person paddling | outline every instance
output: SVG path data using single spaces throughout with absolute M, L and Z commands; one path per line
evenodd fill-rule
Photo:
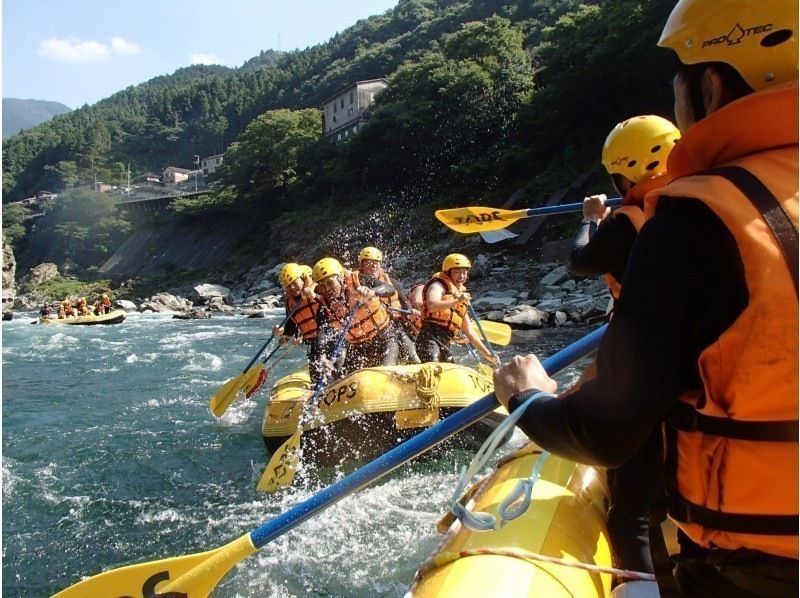
M 395 291 L 387 297 L 380 297 L 381 301 L 388 307 L 394 308 L 391 314 L 394 324 L 392 328 L 394 332 L 400 353 L 397 360 L 406 363 L 420 363 L 413 340 L 407 333 L 401 323 L 404 319 L 404 314 L 396 310 L 402 309 L 410 310 L 414 309 L 407 297 L 403 285 L 388 275 L 383 268 L 383 254 L 378 248 L 369 246 L 363 248 L 359 254 L 359 265 L 358 269 L 361 281 L 365 286 L 373 288 L 380 284 L 390 284 Z
M 279 273 L 279 283 L 284 290 L 286 315 L 292 314 L 283 329 L 276 325 L 273 329 L 273 334 L 278 338 L 280 345 L 290 341 L 296 344 L 305 344 L 307 348 L 307 357 L 309 365 L 309 371 L 318 371 L 319 356 L 317 353 L 318 345 L 314 342 L 317 335 L 318 327 L 316 317 L 319 307 L 312 279 L 306 276 L 308 267 L 295 263 L 286 263 Z
M 667 21 L 658 44 L 675 52 L 680 62 L 673 84 L 676 122 L 683 136 L 667 160 L 671 183 L 645 196 L 645 223 L 634 244 L 622 282 L 622 292 L 598 352 L 596 377 L 557 398 L 539 398 L 528 405 L 518 424 L 543 449 L 585 463 L 619 468 L 640 449 L 655 426 L 662 427 L 664 452 L 650 467 L 664 479 L 654 481 L 650 531 L 654 565 L 661 595 L 712 596 L 795 596 L 798 588 L 798 80 L 798 3 L 775 0 L 679 0 Z M 513 411 L 538 389 L 553 393 L 557 388 L 534 355 L 516 357 L 495 373 L 495 395 Z M 668 559 L 657 524 L 666 513 L 679 527 L 680 556 Z
M 623 205 L 612 213 L 604 204 L 605 195 L 590 196 L 584 200 L 583 209 L 584 218 L 577 235 L 571 257 L 571 270 L 578 276 L 604 275 L 614 302 L 619 300 L 622 288 L 621 283 L 631 249 L 644 222 L 644 198 L 647 192 L 668 184 L 667 158 L 680 137 L 680 131 L 669 121 L 654 114 L 628 118 L 615 126 L 607 136 L 602 149 L 602 163 L 612 179 L 612 184 L 623 199 Z M 648 530 L 648 514 L 650 507 L 649 468 L 661 442 L 659 430 L 653 430 L 648 441 L 622 467 L 606 469 L 606 477 L 609 489 L 609 503 L 607 521 L 615 568 L 653 573 Z M 592 363 L 585 371 L 580 384 L 594 376 L 596 365 Z M 638 581 L 633 584 L 640 586 L 644 583 Z
M 578 276 L 593 276 L 604 275 L 612 296 L 615 300 L 619 298 L 621 281 L 632 245 L 644 222 L 644 198 L 647 192 L 665 185 L 669 179 L 667 175 L 667 158 L 680 137 L 680 131 L 668 120 L 656 115 L 643 115 L 627 119 L 616 125 L 608 135 L 602 148 L 602 164 L 611 177 L 613 186 L 623 198 L 623 204 L 612 213 L 604 204 L 606 195 L 596 195 L 585 198 L 583 204 L 583 218 L 571 254 L 571 271 Z
M 499 361 L 473 329 L 468 311 L 468 304 L 471 298 L 465 287 L 471 263 L 467 257 L 461 254 L 453 253 L 445 257 L 442 263 L 441 271 L 434 275 L 423 287 L 423 324 L 416 341 L 417 352 L 423 362 L 437 361 L 446 362 L 454 362 L 449 347 L 455 337 L 462 331 L 470 343 L 488 361 L 499 365 Z
M 372 289 L 361 284 L 358 272 L 347 271 L 338 260 L 328 257 L 320 260 L 313 266 L 313 279 L 317 286 L 320 308 L 316 316 L 318 331 L 315 341 L 321 364 L 328 370 L 337 370 L 341 377 L 363 368 L 382 365 L 387 366 L 396 365 L 398 352 L 396 340 L 392 330 L 391 316 L 379 297 L 391 295 L 394 290 L 392 286 L 385 283 Z M 332 364 L 329 358 L 352 310 L 356 310 L 351 324 L 345 335 L 346 344 L 340 364 Z

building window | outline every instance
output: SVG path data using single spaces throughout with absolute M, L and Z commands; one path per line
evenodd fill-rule
M 341 133 L 340 133 L 338 134 L 337 135 L 337 141 L 341 141 L 342 135 L 341 137 Z
M 352 130 L 353 134 L 357 133 L 358 128 L 356 127 L 358 126 L 353 126 Z
M 349 131 L 347 130 L 345 130 L 344 133 L 345 138 L 347 138 L 349 134 Z
M 341 102 L 340 108 L 341 107 L 343 110 L 344 106 L 344 98 L 341 98 L 340 102 Z
M 354 95 L 352 91 L 350 93 L 350 103 L 351 105 L 354 101 Z

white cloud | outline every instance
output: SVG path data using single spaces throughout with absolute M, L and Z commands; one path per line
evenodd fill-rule
M 108 61 L 112 54 L 122 54 L 131 55 L 138 54 L 142 51 L 139 45 L 119 37 L 112 38 L 110 46 L 94 40 L 82 40 L 75 38 L 60 38 L 53 37 L 40 41 L 38 51 L 39 55 L 63 62 L 76 63 L 103 62 Z
M 139 45 L 133 42 L 129 42 L 120 37 L 114 37 L 111 41 L 111 51 L 116 54 L 124 54 L 133 55 L 141 53 L 141 49 Z
M 108 48 L 103 44 L 92 40 L 84 41 L 74 38 L 61 39 L 54 37 L 40 41 L 38 52 L 40 55 L 64 62 L 76 63 L 95 62 L 102 62 L 108 60 L 110 53 Z
M 223 64 L 223 62 L 220 58 L 213 54 L 207 53 L 191 53 L 190 56 L 190 64 Z

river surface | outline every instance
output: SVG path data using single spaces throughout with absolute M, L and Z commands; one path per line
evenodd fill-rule
M 237 400 L 219 421 L 208 410 L 208 400 L 225 381 L 245 368 L 283 313 L 276 309 L 265 319 L 222 317 L 201 321 L 176 320 L 165 314 L 131 314 L 123 324 L 110 326 L 31 325 L 35 315 L 15 313 L 15 319 L 2 325 L 2 596 L 44 597 L 108 568 L 216 549 L 316 493 L 322 486 L 317 481 L 269 496 L 254 490 L 267 458 L 259 430 L 267 393 L 263 389 L 249 401 Z M 417 565 L 430 555 L 439 540 L 434 527 L 454 489 L 460 469 L 470 461 L 472 453 L 456 451 L 408 465 L 287 532 L 241 563 L 215 588 L 214 597 L 401 596 L 412 581 Z M 544 357 L 586 333 L 588 329 L 545 331 L 532 349 Z M 303 350 L 296 350 L 273 368 L 266 386 L 303 365 Z M 557 377 L 563 386 L 576 378 L 580 369 L 572 368 Z M 512 345 L 498 350 L 504 360 L 523 349 Z M 518 431 L 511 442 L 522 443 Z

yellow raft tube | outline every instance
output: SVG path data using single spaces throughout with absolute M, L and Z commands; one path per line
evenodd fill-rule
M 604 475 L 595 469 L 554 456 L 548 456 L 534 485 L 530 506 L 521 516 L 508 522 L 498 531 L 471 532 L 449 513 L 439 523 L 438 530 L 445 534 L 434 554 L 419 567 L 415 580 L 407 595 L 417 598 L 454 598 L 500 596 L 504 598 L 531 597 L 577 597 L 584 598 L 608 596 L 611 589 L 612 574 L 600 571 L 612 567 L 611 551 L 605 523 L 606 502 L 608 494 Z M 499 504 L 514 490 L 518 481 L 528 479 L 542 452 L 531 444 L 520 451 L 503 460 L 491 474 L 467 492 L 461 502 L 471 510 L 489 512 L 497 517 Z
M 423 364 L 368 368 L 357 371 L 325 388 L 316 400 L 316 409 L 303 425 L 303 448 L 315 447 L 320 457 L 330 452 L 340 456 L 347 450 L 354 450 L 363 458 L 379 454 L 456 410 L 464 407 L 494 391 L 490 370 L 481 366 L 475 369 L 463 365 L 444 363 Z M 277 381 L 270 393 L 262 424 L 262 433 L 269 452 L 273 452 L 297 430 L 305 404 L 314 392 L 307 370 L 301 370 Z M 501 408 L 485 422 L 484 438 L 505 415 L 505 411 Z

